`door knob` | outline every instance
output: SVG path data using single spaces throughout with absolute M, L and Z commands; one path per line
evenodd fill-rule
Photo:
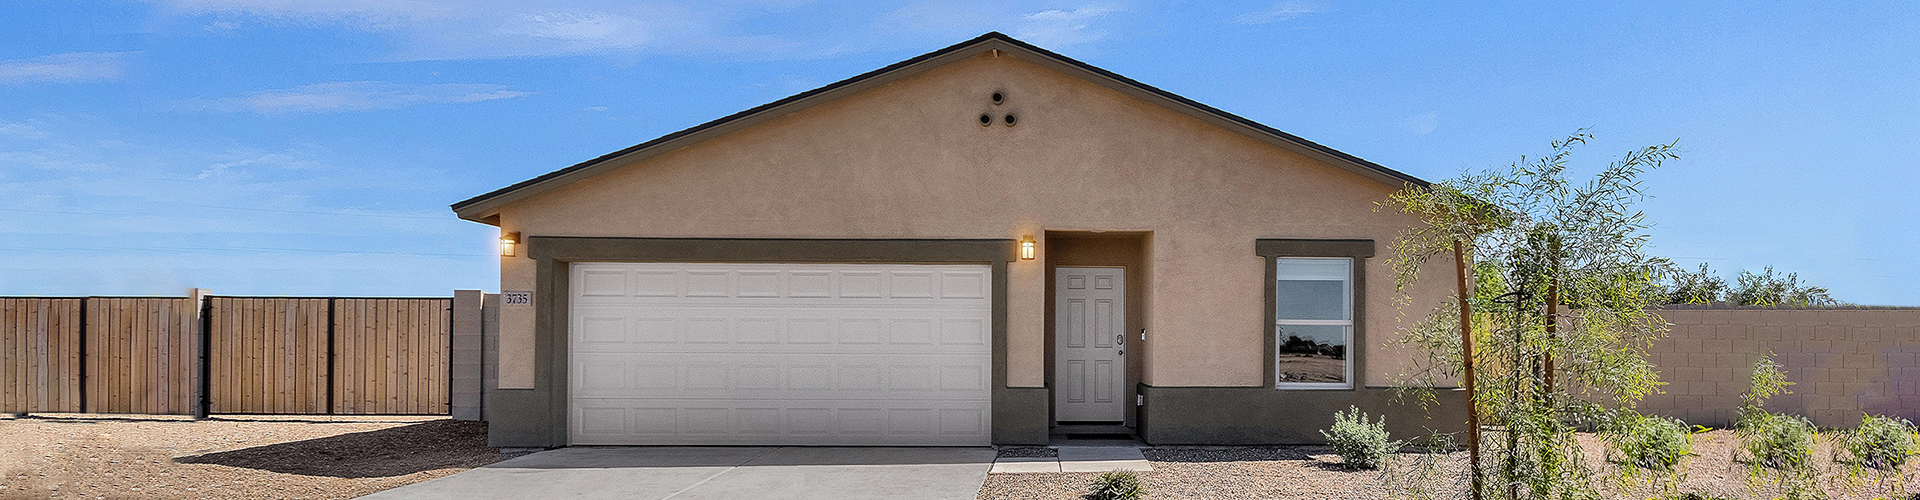
M 1125 338 L 1125 334 L 1116 334 L 1116 343 L 1119 345 L 1124 345 L 1126 341 Z

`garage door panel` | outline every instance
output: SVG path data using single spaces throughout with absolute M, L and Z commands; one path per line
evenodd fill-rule
M 987 299 L 990 293 L 990 272 L 983 266 L 890 265 L 682 264 L 672 268 L 620 268 L 624 264 L 585 263 L 598 268 L 576 271 L 576 296 L 586 299 L 626 296 L 632 297 L 745 298 L 761 297 L 800 298 L 806 297 L 900 299 Z
M 658 308 L 580 308 L 576 308 L 575 334 L 577 351 L 595 352 L 752 352 L 769 350 L 811 352 L 840 352 L 855 353 L 879 350 L 891 353 L 977 353 L 990 342 L 990 324 L 986 319 L 948 311 L 922 310 L 884 311 L 850 311 L 846 314 L 775 314 L 746 309 L 731 311 Z M 731 317 L 715 314 L 727 312 Z
M 570 416 L 573 444 L 727 444 L 986 445 L 990 397 L 990 274 L 987 266 L 762 264 L 575 263 L 571 322 Z
M 902 355 L 851 357 L 787 353 L 650 355 L 640 356 L 618 353 L 577 353 L 572 389 L 577 397 L 612 397 L 647 398 L 668 395 L 720 399 L 757 399 L 805 396 L 810 398 L 986 400 L 990 373 L 985 369 L 991 358 L 984 356 L 928 356 Z
M 573 407 L 575 439 L 600 444 L 670 445 L 729 444 L 743 442 L 772 445 L 803 445 L 827 443 L 850 445 L 977 445 L 988 432 L 987 408 L 964 402 L 909 404 L 875 401 L 850 401 L 826 404 L 804 399 L 769 400 L 725 406 L 709 400 L 686 400 L 666 399 L 641 401 L 576 399 Z

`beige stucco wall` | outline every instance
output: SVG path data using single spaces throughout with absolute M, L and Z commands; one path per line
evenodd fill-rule
M 1749 389 L 1751 370 L 1759 357 L 1771 351 L 1786 370 L 1792 393 L 1773 398 L 1769 410 L 1805 415 L 1822 427 L 1851 427 L 1858 424 L 1862 412 L 1920 420 L 1920 309 L 1685 309 L 1660 311 L 1673 329 L 1650 350 L 1650 357 L 1667 385 L 1640 405 L 1642 413 L 1668 415 L 1701 425 L 1728 425 L 1737 419 L 1742 393 Z
M 1147 256 L 1151 272 L 1150 337 L 1143 383 L 1165 386 L 1259 386 L 1263 379 L 1264 261 L 1253 252 L 1256 238 L 1364 238 L 1377 240 L 1381 257 L 1368 262 L 1368 385 L 1389 385 L 1404 363 L 1381 346 L 1401 320 L 1390 302 L 1395 283 L 1385 260 L 1388 244 L 1412 219 L 1374 208 L 1394 187 L 1002 53 L 963 60 L 500 207 L 501 229 L 531 236 L 834 238 L 1043 238 L 1045 230 L 1152 231 Z M 1031 387 L 1043 385 L 1045 243 L 1040 258 L 1009 266 L 1009 386 Z M 531 387 L 533 317 L 502 313 L 501 387 Z M 535 262 L 524 257 L 502 259 L 502 290 L 533 290 Z M 1445 296 L 1445 279 L 1423 283 L 1422 305 Z M 1019 115 L 1019 125 L 1007 128 L 996 121 L 1007 112 Z M 1007 92 L 1007 104 L 995 106 L 986 97 L 995 90 Z M 997 124 L 982 128 L 976 117 L 991 112 Z

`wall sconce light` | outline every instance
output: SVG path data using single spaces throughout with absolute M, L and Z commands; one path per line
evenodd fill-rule
M 1022 237 L 1019 243 L 1020 252 L 1019 256 L 1020 260 L 1031 260 L 1035 259 L 1036 251 L 1036 243 L 1034 239 L 1030 234 Z
M 520 232 L 510 232 L 503 234 L 500 238 L 500 253 L 502 257 L 512 257 L 516 256 L 516 248 L 519 241 Z

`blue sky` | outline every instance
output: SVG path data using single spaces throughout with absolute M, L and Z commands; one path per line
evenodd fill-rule
M 9 0 L 0 21 L 0 295 L 176 294 L 193 285 L 225 294 L 444 295 L 454 288 L 498 289 L 491 227 L 458 220 L 445 208 L 454 201 L 995 30 L 1432 181 L 1544 151 L 1548 142 L 1586 126 L 1600 138 L 1577 158 L 1589 171 L 1633 147 L 1679 139 L 1682 159 L 1646 176 L 1655 250 L 1685 264 L 1708 262 L 1726 274 L 1771 265 L 1832 289 L 1842 301 L 1920 306 L 1920 195 L 1920 4 L 1909 2 L 1515 2 L 1009 2 L 607 1 L 159 0 L 121 3 Z

